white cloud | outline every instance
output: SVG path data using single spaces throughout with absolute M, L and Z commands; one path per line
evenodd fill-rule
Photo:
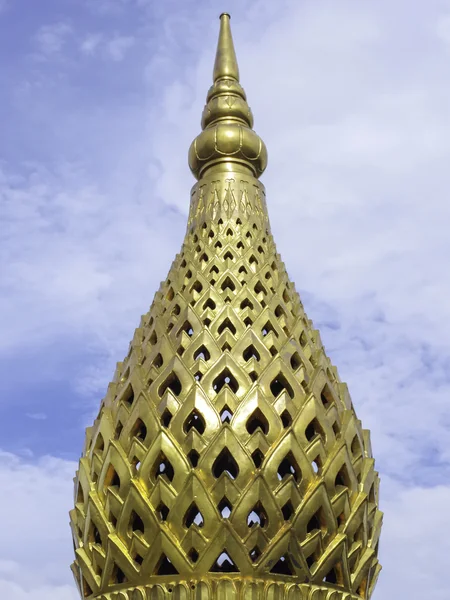
M 92 33 L 94 34 L 89 34 L 81 41 L 80 45 L 80 49 L 83 54 L 89 55 L 93 55 L 96 51 L 101 43 L 103 39 L 102 34 L 98 33 Z
M 46 57 L 58 55 L 63 49 L 69 36 L 71 35 L 73 31 L 71 26 L 65 22 L 57 22 L 57 23 L 45 25 L 40 28 L 35 37 L 35 39 L 40 55 Z
M 135 43 L 135 38 L 131 36 L 116 36 L 108 42 L 106 47 L 109 55 L 113 60 L 118 61 L 122 61 L 128 51 L 132 48 Z
M 76 600 L 78 597 L 72 581 L 69 566 L 72 561 L 72 548 L 70 530 L 68 523 L 68 513 L 72 503 L 72 488 L 71 481 L 76 467 L 75 463 L 50 457 L 43 458 L 36 464 L 29 463 L 12 454 L 0 453 L 0 485 L 2 492 L 0 507 L 1 514 L 8 516 L 2 520 L 2 535 L 0 539 L 0 597 L 11 600 Z

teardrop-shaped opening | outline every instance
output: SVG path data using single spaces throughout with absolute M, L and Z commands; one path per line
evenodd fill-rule
M 261 556 L 261 552 L 258 546 L 256 545 L 250 550 L 249 555 L 250 558 L 252 562 L 255 562 Z
M 120 489 L 120 478 L 112 464 L 110 464 L 106 473 L 104 481 L 104 487 L 108 487 Z
M 294 509 L 291 501 L 289 499 L 283 506 L 281 510 L 283 515 L 284 520 L 288 521 L 289 520 L 290 520 L 294 513 Z
M 161 416 L 161 423 L 164 427 L 168 428 L 172 419 L 172 414 L 169 409 L 166 408 Z
M 159 477 L 165 477 L 170 483 L 174 477 L 174 470 L 172 465 L 165 455 L 161 452 L 157 458 L 154 464 L 153 471 L 153 475 L 156 480 Z
M 213 390 L 218 394 L 223 388 L 226 385 L 235 393 L 239 390 L 239 385 L 234 375 L 230 372 L 228 368 L 225 368 L 215 379 L 213 382 Z
M 292 423 L 292 417 L 288 410 L 286 409 L 281 413 L 280 417 L 282 422 L 283 427 L 285 428 L 289 427 Z
M 254 359 L 258 362 L 260 361 L 260 355 L 259 353 L 254 346 L 255 345 L 250 345 L 244 350 L 243 355 L 243 359 L 247 362 L 253 358 Z
M 197 525 L 197 527 L 202 527 L 204 524 L 204 519 L 202 514 L 199 510 L 195 502 L 193 502 L 187 510 L 184 517 L 184 526 L 189 529 L 193 525 Z
M 269 431 L 269 423 L 263 412 L 257 407 L 249 417 L 246 424 L 246 427 L 249 434 L 253 434 L 259 428 L 266 436 Z
M 143 421 L 139 418 L 138 418 L 135 423 L 131 431 L 131 436 L 136 438 L 143 442 L 145 439 L 147 435 L 147 428 Z
M 169 513 L 170 510 L 168 506 L 164 504 L 165 503 L 161 501 L 158 505 L 156 509 L 156 512 L 162 522 L 164 522 L 167 520 Z
M 322 508 L 319 508 L 309 520 L 307 524 L 307 533 L 311 533 L 317 530 L 321 530 L 324 522 L 324 517 L 323 513 Z
M 130 532 L 134 532 L 144 534 L 145 532 L 144 527 L 144 523 L 141 517 L 133 510 L 130 515 L 129 526 L 129 528 Z
M 123 402 L 128 406 L 131 406 L 133 403 L 135 398 L 133 388 L 131 384 L 127 387 L 127 388 L 125 392 L 122 397 Z
M 201 359 L 205 361 L 205 362 L 209 360 L 210 358 L 210 354 L 208 350 L 205 345 L 201 345 L 195 352 L 193 357 L 195 361 L 196 360 Z
M 220 414 L 220 418 L 222 423 L 230 423 L 232 418 L 233 414 L 226 404 L 221 411 Z
M 163 363 L 164 363 L 162 355 L 159 352 L 153 361 L 153 366 L 158 369 L 162 367 Z
M 226 277 L 221 286 L 222 291 L 230 290 L 233 291 L 237 288 L 236 287 L 234 283 L 230 277 Z
M 333 397 L 332 393 L 328 385 L 329 384 L 325 384 L 322 390 L 321 395 L 321 400 L 325 409 L 327 409 L 332 405 L 334 400 Z
M 301 365 L 301 360 L 299 355 L 296 351 L 291 357 L 290 362 L 292 368 L 295 372 Z
M 218 329 L 218 335 L 221 335 L 225 330 L 229 330 L 234 336 L 236 333 L 236 328 L 232 322 L 229 318 L 226 318 L 221 324 Z
M 192 449 L 188 454 L 187 456 L 190 463 L 193 468 L 196 468 L 198 464 L 199 456 L 200 456 L 198 452 L 194 449 Z
M 176 396 L 177 396 L 181 393 L 182 387 L 181 383 L 178 377 L 175 372 L 171 372 L 169 376 L 166 379 L 161 385 L 159 389 L 159 395 L 161 398 L 168 389 Z
M 239 472 L 238 464 L 231 454 L 227 447 L 224 447 L 220 453 L 217 457 L 213 464 L 212 471 L 215 478 L 217 479 L 223 474 L 221 473 L 226 473 L 230 478 L 234 480 L 238 476 Z
M 348 473 L 348 469 L 344 463 L 338 472 L 335 479 L 335 486 L 336 488 L 343 487 L 347 487 L 347 489 L 350 485 L 350 478 Z
M 253 461 L 256 468 L 260 468 L 264 460 L 264 455 L 261 451 L 261 450 L 257 448 L 252 454 L 251 456 Z
M 297 483 L 301 480 L 301 471 L 295 458 L 291 452 L 289 452 L 280 463 L 277 471 L 278 479 L 282 480 L 290 476 L 292 476 Z
M 221 501 L 220 501 L 218 505 L 218 509 L 222 518 L 228 519 L 230 517 L 232 509 L 232 505 L 230 501 L 225 497 L 223 497 Z
M 272 381 L 270 385 L 271 392 L 275 398 L 279 396 L 285 390 L 291 399 L 295 396 L 291 386 L 284 375 L 280 372 Z
M 258 502 L 249 513 L 247 517 L 247 526 L 251 528 L 257 525 L 264 529 L 268 524 L 268 519 L 267 514 L 262 504 Z
M 205 421 L 203 417 L 200 412 L 195 409 L 193 409 L 186 419 L 184 423 L 183 429 L 186 434 L 192 429 L 196 429 L 199 434 L 203 434 L 205 430 Z
M 324 431 L 317 418 L 313 418 L 311 422 L 308 425 L 305 430 L 305 436 L 310 443 L 316 436 L 320 436 L 324 442 L 325 440 L 325 436 Z

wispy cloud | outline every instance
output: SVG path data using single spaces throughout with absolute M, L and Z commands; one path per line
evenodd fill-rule
M 57 22 L 55 23 L 41 26 L 35 36 L 35 40 L 39 56 L 44 57 L 48 57 L 57 55 L 62 52 L 69 36 L 73 33 L 72 26 L 65 22 Z

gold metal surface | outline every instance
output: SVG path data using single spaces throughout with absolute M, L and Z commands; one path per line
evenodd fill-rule
M 378 508 L 378 479 L 371 452 L 369 432 L 361 427 L 346 387 L 331 364 L 278 255 L 270 230 L 264 187 L 256 178 L 266 167 L 265 145 L 251 129 L 252 117 L 240 84 L 228 16 L 223 14 L 212 86 L 202 120 L 204 129 L 190 148 L 190 167 L 199 180 L 192 190 L 188 226 L 183 246 L 133 337 L 127 357 L 119 364 L 93 426 L 87 429 L 85 446 L 75 481 L 75 507 L 70 514 L 76 555 L 72 569 L 83 597 L 105 600 L 207 600 L 239 598 L 243 600 L 346 600 L 371 597 L 380 568 L 377 557 L 382 516 Z

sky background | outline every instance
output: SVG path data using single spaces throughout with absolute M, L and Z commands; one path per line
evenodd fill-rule
M 341 378 L 347 382 L 359 417 L 372 432 L 373 449 L 381 479 L 381 507 L 386 517 L 379 550 L 383 568 L 373 600 L 447 600 L 450 596 L 450 264 L 450 0 L 433 0 L 79 0 L 0 0 L 0 515 L 0 597 L 10 600 L 74 600 L 78 597 L 68 568 L 73 555 L 67 514 L 72 504 L 72 480 L 87 425 L 91 424 L 117 362 L 125 356 L 134 331 L 182 243 L 193 179 L 187 166 L 187 149 L 200 128 L 200 116 L 210 82 L 221 11 L 230 11 L 242 81 L 255 117 L 255 128 L 269 147 L 269 165 L 264 177 L 273 232 L 286 266 Z

